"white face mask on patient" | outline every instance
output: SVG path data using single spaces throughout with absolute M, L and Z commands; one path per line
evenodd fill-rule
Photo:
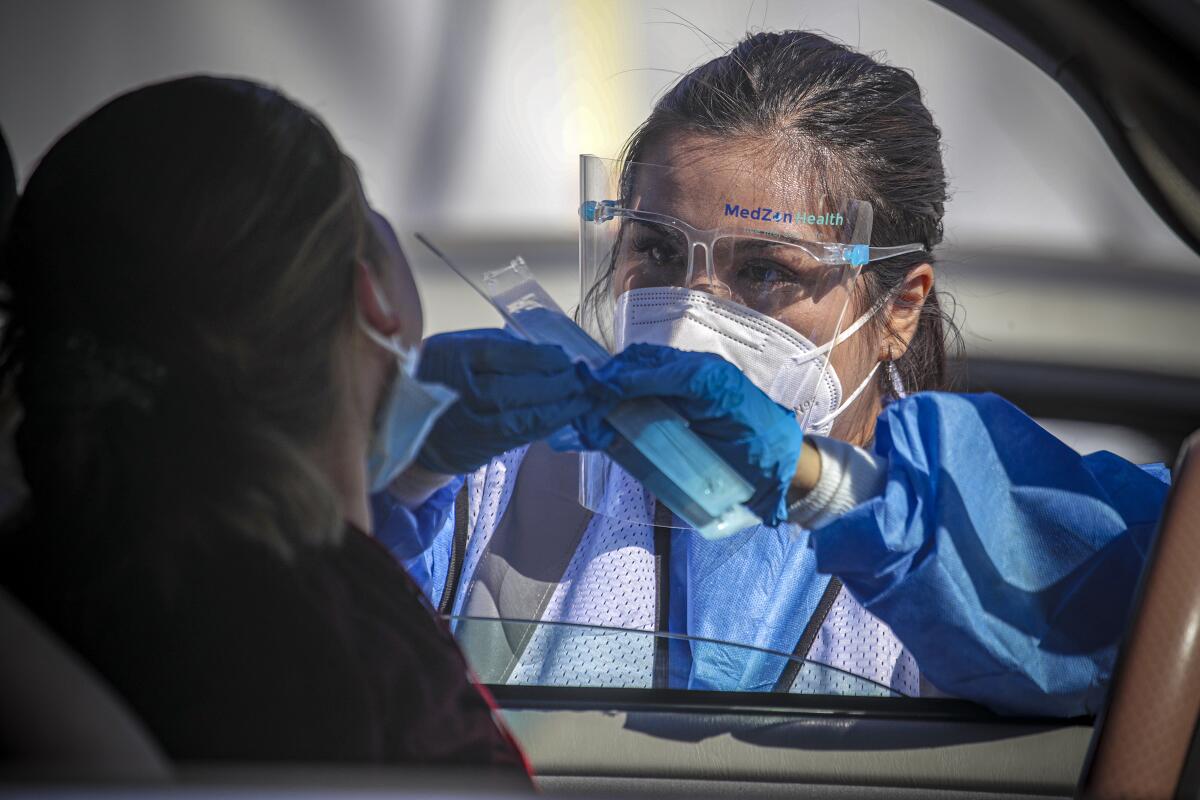
M 857 332 L 879 309 L 878 305 L 857 319 L 828 344 L 818 346 L 793 329 L 775 319 L 747 307 L 703 292 L 677 287 L 631 289 L 617 298 L 614 323 L 615 343 L 618 352 L 634 342 L 670 346 L 681 350 L 716 353 L 738 367 L 751 381 L 775 401 L 809 419 L 805 432 L 826 435 L 835 420 L 866 388 L 879 366 L 877 362 L 860 385 L 843 400 L 843 387 L 832 365 L 821 372 L 831 349 Z

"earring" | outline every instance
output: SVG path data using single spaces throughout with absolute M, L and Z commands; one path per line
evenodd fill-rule
M 894 360 L 889 357 L 886 367 L 887 375 L 895 394 L 897 398 L 904 398 L 908 394 L 904 386 Z

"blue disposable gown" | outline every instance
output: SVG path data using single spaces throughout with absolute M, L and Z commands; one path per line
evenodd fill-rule
M 914 656 L 924 676 L 943 692 L 983 703 L 1000 712 L 1069 716 L 1097 712 L 1168 489 L 1169 475 L 1161 465 L 1138 467 L 1106 451 L 1081 456 L 997 395 L 925 393 L 890 404 L 879 416 L 874 451 L 888 462 L 885 492 L 811 533 L 819 570 L 838 575 L 859 603 L 888 624 Z
M 452 482 L 436 491 L 419 507 L 411 510 L 386 491 L 371 495 L 370 502 L 375 535 L 405 567 L 416 582 L 426 593 L 436 608 L 447 577 L 453 534 L 453 506 L 455 496 L 465 481 L 457 476 Z
M 788 527 L 754 528 L 715 542 L 681 532 L 671 538 L 671 630 L 790 652 L 832 573 L 838 575 L 856 600 L 891 628 L 916 659 L 924 677 L 944 693 L 980 702 L 1000 712 L 1068 716 L 1095 713 L 1106 686 L 1137 582 L 1168 488 L 1168 473 L 1159 464 L 1140 468 L 1108 452 L 1080 456 L 1005 400 L 994 395 L 920 394 L 889 404 L 878 420 L 874 451 L 888 463 L 885 492 L 809 533 Z M 396 551 L 436 603 L 444 583 L 452 526 L 447 492 L 416 514 L 395 514 L 378 529 L 385 543 L 403 543 Z M 745 652 L 699 642 L 672 643 L 672 683 L 695 689 L 768 690 L 778 670 Z M 377 522 L 391 505 L 378 497 L 373 504 Z

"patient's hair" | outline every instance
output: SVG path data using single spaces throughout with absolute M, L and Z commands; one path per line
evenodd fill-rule
M 2 351 L 3 377 L 14 384 L 23 414 L 15 439 L 38 525 L 84 537 L 90 547 L 120 546 L 103 538 L 127 527 L 162 535 L 204 537 L 217 526 L 261 540 L 286 555 L 300 542 L 336 541 L 344 525 L 332 490 L 303 451 L 326 431 L 340 396 L 334 373 L 335 344 L 352 329 L 354 265 L 369 236 L 366 205 L 355 169 L 319 118 L 274 90 L 243 80 L 195 76 L 144 87 L 114 99 L 64 134 L 40 161 L 16 207 L 6 241 L 3 279 L 9 293 Z
M 17 193 L 17 186 L 15 168 L 10 150 L 2 130 L 0 130 L 0 234 L 6 229 L 8 218 L 16 201 Z
M 734 138 L 756 141 L 768 146 L 754 151 L 787 157 L 834 188 L 838 195 L 871 202 L 874 212 L 872 246 L 922 243 L 925 251 L 874 262 L 863 270 L 862 290 L 856 298 L 861 314 L 898 289 L 914 266 L 934 262 L 933 249 L 943 240 L 942 216 L 948 193 L 938 130 L 911 73 L 882 63 L 809 31 L 751 34 L 726 54 L 701 65 L 681 78 L 665 95 L 625 146 L 624 162 L 645 161 L 645 154 L 668 138 L 689 134 L 718 140 Z M 894 363 L 908 392 L 947 387 L 947 352 L 960 346 L 959 334 L 936 289 L 926 298 L 916 332 L 906 352 Z M 890 377 L 881 369 L 877 379 L 882 397 L 893 395 Z M 882 314 L 871 319 L 879 336 L 886 334 Z

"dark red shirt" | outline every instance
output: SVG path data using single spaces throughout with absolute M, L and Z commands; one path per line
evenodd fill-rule
M 405 570 L 376 541 L 350 526 L 339 545 L 300 548 L 289 559 L 264 544 L 227 533 L 192 543 L 136 542 L 97 530 L 54 536 L 25 524 L 8 530 L 0 557 L 0 581 L 106 677 L 145 722 L 169 756 L 177 760 L 232 760 L 261 763 L 295 761 L 479 765 L 520 775 L 525 771 L 524 759 L 471 676 L 460 649 Z

